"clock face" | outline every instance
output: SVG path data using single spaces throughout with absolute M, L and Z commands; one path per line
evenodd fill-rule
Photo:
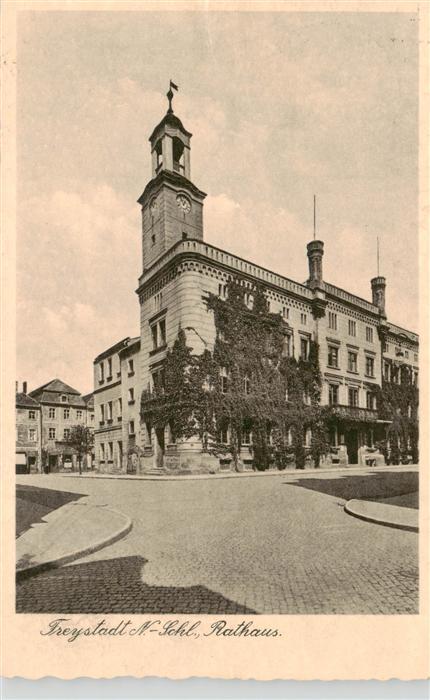
M 176 201 L 179 208 L 185 213 L 186 213 L 190 212 L 191 208 L 191 202 L 187 196 L 183 194 L 178 194 L 176 198 Z

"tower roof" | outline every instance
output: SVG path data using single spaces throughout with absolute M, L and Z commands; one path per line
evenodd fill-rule
M 192 134 L 186 130 L 181 121 L 173 112 L 167 112 L 163 118 L 159 123 L 154 129 L 150 137 L 149 136 L 149 141 L 153 141 L 158 131 L 162 129 L 165 126 L 169 126 L 177 129 L 187 136 L 191 138 Z

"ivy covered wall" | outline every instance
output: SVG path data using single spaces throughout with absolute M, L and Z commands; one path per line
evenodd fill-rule
M 142 393 L 141 416 L 148 429 L 169 426 L 172 441 L 197 435 L 202 441 L 204 450 L 219 455 L 229 452 L 237 469 L 240 463 L 241 448 L 252 432 L 251 450 L 256 468 L 263 470 L 273 464 L 284 469 L 289 462 L 295 462 L 297 468 L 304 468 L 307 452 L 313 459 L 315 466 L 319 466 L 320 457 L 328 451 L 327 424 L 327 408 L 320 406 L 321 384 L 317 344 L 309 339 L 306 356 L 298 360 L 291 356 L 292 330 L 279 314 L 270 313 L 263 287 L 235 279 L 228 282 L 226 300 L 211 294 L 206 299 L 207 306 L 214 314 L 216 337 L 213 353 L 208 350 L 196 356 L 187 345 L 184 331 L 180 329 L 173 347 L 168 351 L 164 364 L 164 380 L 150 392 Z M 312 430 L 311 444 L 305 449 L 305 435 L 307 428 Z

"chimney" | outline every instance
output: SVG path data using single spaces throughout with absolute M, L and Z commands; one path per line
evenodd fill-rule
M 322 262 L 324 250 L 324 243 L 319 240 L 313 240 L 307 244 L 307 251 L 309 267 L 309 275 L 308 286 L 312 288 L 320 287 L 323 279 Z
M 377 306 L 379 310 L 380 316 L 386 317 L 385 306 L 385 295 L 386 281 L 385 277 L 381 276 L 377 276 L 371 280 L 372 297 L 372 301 L 373 305 Z
M 23 393 L 26 394 L 27 394 L 27 381 L 24 381 L 23 384 Z

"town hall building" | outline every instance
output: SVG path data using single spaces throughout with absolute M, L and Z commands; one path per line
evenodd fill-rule
M 218 336 L 213 310 L 207 303 L 208 297 L 216 297 L 228 303 L 229 285 L 234 281 L 243 286 L 245 303 L 252 314 L 254 288 L 262 289 L 271 315 L 282 318 L 286 356 L 306 364 L 314 346 L 318 347 L 319 404 L 327 409 L 327 448 L 322 458 L 323 463 L 357 464 L 387 459 L 377 446 L 384 439 L 389 446 L 389 432 L 397 417 L 389 415 L 388 402 L 381 403 L 381 391 L 405 381 L 418 392 L 418 335 L 390 323 L 387 317 L 385 298 L 386 279 L 379 275 L 369 281 L 369 301 L 326 282 L 324 274 L 324 243 L 314 239 L 307 244 L 309 276 L 305 283 L 299 283 L 212 245 L 204 239 L 203 214 L 205 195 L 191 180 L 191 134 L 173 112 L 170 93 L 168 111 L 149 137 L 153 175 L 138 200 L 142 213 L 142 270 L 137 289 L 140 308 L 140 335 L 122 340 L 99 354 L 94 361 L 95 469 L 115 473 L 172 473 L 215 472 L 225 468 L 258 469 L 253 448 L 252 428 L 242 432 L 239 460 L 229 457 L 230 432 L 228 424 L 217 438 L 226 448 L 218 454 L 204 449 L 201 434 L 177 436 L 168 422 L 151 424 L 142 414 L 142 395 L 163 396 L 166 360 L 180 332 L 195 356 L 214 352 Z M 411 403 L 394 411 L 405 416 L 402 425 L 418 425 L 417 405 Z M 411 435 L 406 431 L 402 444 L 406 460 L 412 461 Z M 304 449 L 312 447 L 312 429 L 303 430 Z M 312 459 L 308 454 L 307 465 L 312 466 Z

